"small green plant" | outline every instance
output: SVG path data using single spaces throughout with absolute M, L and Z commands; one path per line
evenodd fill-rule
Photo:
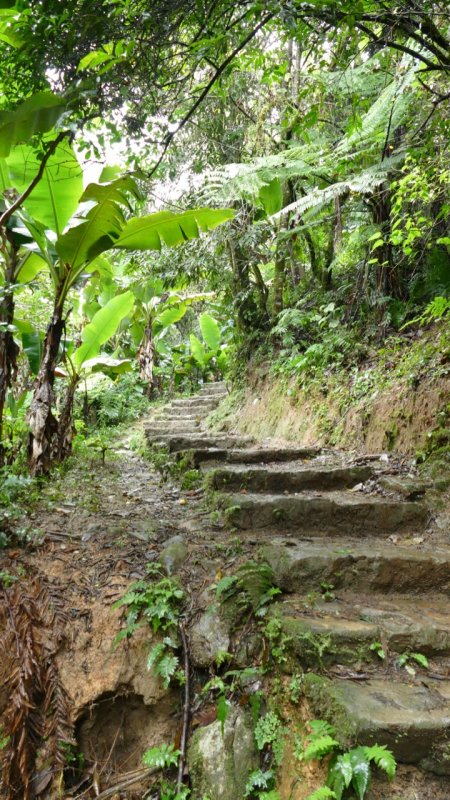
M 279 796 L 275 789 L 276 781 L 276 777 L 273 770 L 263 770 L 259 769 L 251 773 L 246 784 L 244 798 L 258 798 L 258 800 L 278 800 Z
M 427 658 L 423 653 L 407 651 L 402 653 L 397 660 L 397 664 L 401 667 L 404 667 L 407 672 L 413 676 L 416 674 L 416 670 L 412 662 L 413 662 L 426 670 L 430 666 Z
M 333 584 L 323 581 L 320 585 L 321 590 L 322 598 L 325 602 L 331 602 L 335 600 L 335 595 L 333 591 L 335 587 Z
M 287 655 L 288 647 L 292 640 L 290 636 L 284 632 L 281 620 L 276 617 L 272 617 L 264 627 L 263 632 L 269 644 L 269 650 L 271 659 L 277 664 L 281 664 L 287 662 Z
M 385 772 L 391 781 L 396 773 L 396 762 L 394 756 L 385 746 L 377 745 L 356 747 L 343 753 L 338 753 L 339 744 L 335 738 L 335 729 L 330 724 L 323 720 L 311 720 L 310 725 L 311 731 L 306 737 L 302 744 L 297 744 L 295 754 L 298 759 L 306 761 L 317 759 L 321 760 L 327 756 L 331 757 L 326 785 L 310 795 L 306 800 L 320 800 L 330 798 L 334 800 L 341 800 L 346 796 L 348 791 L 352 791 L 359 800 L 364 800 L 370 784 L 372 763 Z
M 272 751 L 274 761 L 277 766 L 281 763 L 283 755 L 284 745 L 283 737 L 285 732 L 285 729 L 278 715 L 274 711 L 270 711 L 259 719 L 255 728 L 255 739 L 258 749 L 262 750 L 266 747 L 270 747 Z
M 10 740 L 10 736 L 5 736 L 4 734 L 4 730 L 2 725 L 0 725 L 0 752 L 5 748 Z
M 173 744 L 166 745 L 168 744 L 163 743 L 160 746 L 154 747 L 148 750 L 143 754 L 142 761 L 145 767 L 150 768 L 158 768 L 163 769 L 178 765 L 180 751 L 175 749 Z
M 370 650 L 375 653 L 378 657 L 379 659 L 384 660 L 385 660 L 386 656 L 386 654 L 383 646 L 381 642 L 377 641 L 375 641 L 370 644 Z
M 61 743 L 61 750 L 63 754 L 66 765 L 78 773 L 83 771 L 85 760 L 84 755 L 74 743 L 66 741 Z
M 163 780 L 160 785 L 160 789 L 159 800 L 186 800 L 190 797 L 191 793 L 190 789 L 184 785 L 178 790 L 174 782 Z M 202 800 L 208 800 L 208 798 L 202 798 Z
M 316 759 L 320 759 L 332 752 L 339 744 L 334 737 L 334 729 L 330 724 L 323 720 L 312 720 L 310 723 L 311 732 L 308 734 L 303 742 L 299 741 L 296 746 L 295 755 L 298 760 L 308 761 Z
M 197 469 L 189 469 L 182 474 L 181 485 L 182 490 L 191 490 L 196 488 L 200 486 L 201 480 L 201 472 Z
M 18 581 L 18 576 L 14 575 L 6 570 L 0 570 L 0 584 L 4 586 L 5 588 L 9 588 L 17 579 Z
M 241 608 L 252 610 L 256 617 L 263 617 L 267 612 L 267 607 L 281 591 L 273 585 L 273 572 L 269 564 L 249 561 L 240 566 L 235 575 L 223 577 L 216 585 L 216 595 L 223 603 L 235 596 Z
M 133 583 L 126 594 L 114 604 L 113 609 L 125 606 L 129 609 L 125 619 L 125 626 L 119 633 L 115 640 L 115 644 L 132 635 L 138 627 L 145 623 L 149 624 L 155 634 L 161 632 L 166 634 L 161 641 L 156 643 L 151 649 L 148 657 L 147 666 L 148 670 L 154 668 L 157 674 L 161 676 L 165 686 L 169 685 L 171 678 L 176 674 L 182 681 L 182 673 L 178 673 L 179 658 L 175 653 L 178 647 L 176 634 L 179 617 L 184 600 L 184 592 L 174 579 L 166 576 L 160 564 L 151 564 L 146 567 L 149 577 L 160 578 L 153 582 L 143 580 Z
M 290 701 L 294 704 L 298 703 L 302 693 L 303 683 L 303 673 L 295 673 L 290 680 L 288 688 Z

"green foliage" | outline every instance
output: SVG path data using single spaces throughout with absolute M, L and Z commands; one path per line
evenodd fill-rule
M 153 669 L 163 680 L 164 687 L 168 686 L 172 678 L 176 675 L 179 662 L 178 656 L 174 653 L 178 647 L 178 642 L 176 636 L 178 621 L 185 598 L 183 590 L 175 580 L 164 575 L 163 568 L 158 564 L 149 564 L 146 569 L 153 581 L 143 580 L 133 583 L 125 595 L 112 606 L 118 608 L 126 607 L 125 625 L 116 638 L 116 643 L 132 635 L 139 626 L 144 623 L 149 624 L 154 634 L 165 633 L 162 640 L 153 645 L 150 651 L 147 662 L 147 669 Z
M 300 746 L 296 753 L 297 757 L 303 760 L 322 759 L 332 754 L 326 786 L 311 795 L 307 800 L 330 797 L 340 800 L 353 791 L 359 800 L 364 800 L 371 781 L 371 764 L 373 763 L 386 774 L 390 781 L 395 776 L 396 764 L 393 754 L 384 746 L 377 745 L 356 747 L 343 753 L 335 752 L 339 749 L 339 744 L 334 737 L 336 730 L 324 720 L 311 720 L 310 725 L 311 731 Z
M 165 576 L 163 568 L 159 563 L 146 565 L 149 577 L 157 580 L 141 580 L 133 583 L 125 595 L 114 604 L 113 608 L 127 607 L 126 627 L 121 636 L 128 636 L 135 628 L 138 620 L 143 619 L 150 625 L 154 633 L 161 631 L 166 631 L 177 625 L 179 612 L 184 600 L 184 593 L 177 581 L 172 578 Z
M 44 228 L 60 235 L 76 209 L 81 195 L 83 186 L 81 169 L 72 146 L 66 141 L 62 141 L 47 162 L 42 179 L 23 203 L 22 207 L 26 213 L 21 215 L 24 224 L 36 242 L 35 249 L 41 246 L 44 240 Z M 29 144 L 23 144 L 13 148 L 5 162 L 11 186 L 19 192 L 25 191 L 38 172 L 42 155 L 39 151 Z M 47 250 L 44 244 L 45 257 L 47 261 Z
M 281 591 L 273 586 L 273 572 L 268 564 L 249 561 L 241 565 L 233 576 L 223 576 L 216 585 L 216 595 L 223 603 L 235 596 L 240 606 L 244 608 L 250 608 L 257 617 L 263 617 L 267 612 L 267 608 L 275 596 L 279 595 Z
M 285 729 L 280 719 L 276 713 L 272 711 L 268 711 L 265 715 L 259 719 L 256 725 L 254 734 L 256 743 L 259 750 L 270 747 L 272 752 L 275 764 L 280 765 L 282 760 L 284 748 L 284 739 Z
M 259 769 L 251 773 L 246 784 L 244 797 L 249 798 L 258 798 L 258 800 L 279 800 L 279 796 L 275 789 L 276 781 L 276 777 L 273 770 L 263 770 Z
M 426 656 L 419 652 L 406 651 L 399 656 L 397 660 L 398 665 L 405 668 L 408 673 L 413 676 L 416 674 L 416 670 L 413 664 L 415 663 L 424 669 L 427 669 L 429 666 L 429 662 Z
M 281 620 L 276 617 L 271 617 L 264 627 L 263 632 L 269 644 L 269 650 L 270 656 L 276 664 L 284 664 L 287 660 L 288 647 L 292 640 L 290 636 L 284 632 Z
M 374 652 L 381 660 L 385 660 L 386 656 L 386 654 L 383 646 L 382 643 L 378 641 L 375 641 L 370 644 L 370 650 Z
M 306 738 L 301 752 L 296 756 L 301 760 L 309 761 L 315 759 L 320 759 L 332 752 L 339 744 L 333 737 L 334 731 L 333 727 L 323 720 L 312 720 L 309 724 L 311 731 Z
M 148 410 L 149 402 L 143 393 L 143 388 L 141 383 L 134 373 L 119 376 L 115 381 L 105 376 L 98 375 L 87 380 L 87 390 L 83 397 L 79 396 L 76 412 L 77 419 L 87 414 L 86 421 L 90 431 L 91 426 L 109 429 L 113 426 L 134 421 Z
M 444 297 L 438 296 L 429 302 L 423 312 L 423 313 L 411 320 L 402 327 L 405 328 L 413 324 L 428 325 L 450 317 L 450 300 Z
M 307 797 L 306 800 L 336 800 L 336 794 L 328 787 L 324 786 L 319 788 Z
M 175 749 L 173 744 L 166 744 L 164 743 L 159 746 L 152 748 L 144 752 L 142 759 L 143 765 L 148 768 L 154 768 L 165 769 L 177 765 L 180 751 Z
M 134 297 L 132 292 L 128 291 L 113 298 L 95 314 L 91 321 L 83 330 L 81 336 L 83 344 L 73 353 L 73 360 L 76 367 L 79 370 L 85 362 L 95 357 L 99 353 L 101 345 L 108 341 L 114 334 L 123 319 L 130 313 L 134 303 Z
M 0 111 L 0 158 L 7 158 L 14 146 L 28 141 L 34 136 L 49 132 L 56 124 L 66 109 L 65 100 L 49 91 L 41 91 L 28 98 L 13 111 Z
M 153 214 L 145 217 L 129 220 L 122 229 L 120 235 L 115 241 L 113 246 L 120 249 L 135 250 L 160 250 L 163 244 L 169 247 L 173 247 L 183 243 L 188 240 L 198 238 L 201 231 L 209 231 L 228 220 L 233 219 L 235 212 L 231 209 L 217 209 L 199 208 L 176 214 L 166 211 Z

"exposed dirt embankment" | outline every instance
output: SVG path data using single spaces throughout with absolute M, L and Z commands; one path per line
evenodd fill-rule
M 389 451 L 411 455 L 426 448 L 432 431 L 446 426 L 449 410 L 450 388 L 450 359 L 446 334 L 438 331 L 430 331 L 423 337 L 408 339 L 374 353 L 371 360 L 347 371 L 330 372 L 319 378 L 313 378 L 301 386 L 295 378 L 275 377 L 268 362 L 252 368 L 247 389 L 235 398 L 231 415 L 217 422 L 227 428 L 231 421 L 239 432 L 249 434 L 257 438 L 272 437 L 288 440 L 306 446 L 313 444 L 336 446 L 353 449 L 363 453 Z

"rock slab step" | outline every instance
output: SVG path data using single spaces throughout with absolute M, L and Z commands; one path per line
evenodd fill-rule
M 425 507 L 419 503 L 389 501 L 377 496 L 370 496 L 360 493 L 344 492 L 340 493 L 331 491 L 322 494 L 305 492 L 300 494 L 222 494 L 217 498 L 220 505 L 227 510 L 228 521 L 236 527 L 243 529 L 272 528 L 276 525 L 286 530 L 294 528 L 299 531 L 318 531 L 322 534 L 337 533 L 347 535 L 384 535 L 394 532 L 407 530 L 417 532 L 422 530 L 428 515 Z
M 429 679 L 424 683 L 410 684 L 387 679 L 373 679 L 363 682 L 347 680 L 332 680 L 310 673 L 305 679 L 306 693 L 318 717 L 326 719 L 335 726 L 338 736 L 343 736 L 350 743 L 355 740 L 363 745 L 384 744 L 390 748 L 398 761 L 405 763 L 415 763 L 439 774 L 450 774 L 450 761 L 448 757 L 448 745 L 450 737 L 450 681 L 435 681 Z

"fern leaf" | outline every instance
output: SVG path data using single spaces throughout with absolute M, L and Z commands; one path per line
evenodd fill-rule
M 336 800 L 336 795 L 334 791 L 327 787 L 322 787 L 307 796 L 306 800 Z
M 390 750 L 388 750 L 386 746 L 377 745 L 377 744 L 370 747 L 365 747 L 364 749 L 366 757 L 369 762 L 373 760 L 377 767 L 385 772 L 389 779 L 392 780 L 396 772 L 396 761 L 394 756 Z
M 303 759 L 307 761 L 315 759 L 321 759 L 333 751 L 335 747 L 339 746 L 339 743 L 329 735 L 324 735 L 319 738 L 315 738 L 307 744 L 304 752 Z

